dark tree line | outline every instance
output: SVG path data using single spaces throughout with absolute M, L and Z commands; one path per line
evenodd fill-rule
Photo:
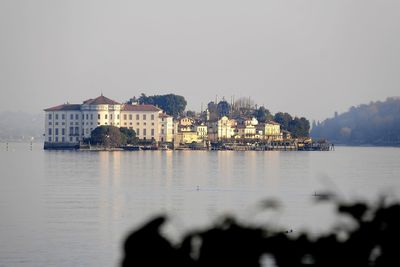
M 254 227 L 237 222 L 234 218 L 228 217 L 206 230 L 196 231 L 187 234 L 179 244 L 174 245 L 161 234 L 160 229 L 166 219 L 163 215 L 148 222 L 145 226 L 131 234 L 127 239 L 124 245 L 124 258 L 121 266 L 180 266 L 191 267 L 214 266 L 238 266 L 259 267 L 262 256 L 268 255 L 271 260 L 275 262 L 274 266 L 285 267 L 313 266 L 318 267 L 357 266 L 373 266 L 377 267 L 400 266 L 400 259 L 398 255 L 398 243 L 400 239 L 400 204 L 389 204 L 382 200 L 376 205 L 369 205 L 360 202 L 353 204 L 337 203 L 337 210 L 341 215 L 353 219 L 355 228 L 346 223 L 336 225 L 330 233 L 311 238 L 307 233 L 290 230 L 278 230 L 265 227 Z M 275 203 L 266 200 L 264 208 L 276 208 Z M 325 196 L 321 196 L 319 200 L 330 200 Z
M 308 120 L 306 118 L 302 117 L 301 118 L 295 117 L 294 118 L 289 114 L 287 113 L 277 112 L 274 117 L 274 121 L 275 121 L 281 124 L 282 129 L 286 130 L 290 132 L 291 132 L 293 137 L 307 137 L 309 136 L 310 124 Z
M 184 97 L 179 95 L 172 94 L 160 95 L 146 96 L 146 95 L 142 93 L 140 97 L 138 98 L 138 102 L 141 104 L 149 104 L 157 106 L 167 113 L 168 114 L 175 117 L 175 118 L 184 113 L 187 103 Z
M 327 119 L 321 123 L 313 125 L 311 133 L 312 137 L 321 139 L 324 138 L 337 143 L 360 145 L 366 144 L 379 145 L 400 145 L 400 98 L 389 98 L 383 102 L 379 101 L 361 105 L 357 107 L 351 107 L 348 112 L 339 115 L 337 114 L 332 118 Z

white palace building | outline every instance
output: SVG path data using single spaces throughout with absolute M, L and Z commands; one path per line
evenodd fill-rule
M 121 104 L 102 95 L 94 99 L 89 99 L 80 104 L 64 104 L 45 109 L 45 148 L 58 147 L 73 147 L 78 145 L 85 138 L 89 138 L 92 132 L 96 127 L 104 125 L 110 125 L 118 127 L 125 127 L 134 130 L 139 138 L 143 140 L 154 140 L 160 142 L 173 142 L 173 118 L 165 113 L 159 108 L 153 105 L 135 104 Z

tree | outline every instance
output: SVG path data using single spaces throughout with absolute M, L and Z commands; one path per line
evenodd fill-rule
M 342 114 L 337 114 L 332 118 L 327 119 L 312 129 L 311 134 L 313 138 L 329 139 L 333 142 L 355 145 L 367 144 L 380 145 L 400 145 L 400 98 L 388 98 L 385 102 L 378 101 L 360 105 L 356 107 L 350 107 L 349 111 Z
M 186 107 L 187 103 L 184 97 L 179 95 L 172 94 L 160 95 L 146 96 L 146 95 L 142 93 L 140 97 L 138 98 L 138 102 L 141 104 L 148 104 L 155 105 L 159 107 L 168 114 L 175 117 L 175 118 L 179 116 L 180 115 L 182 115 Z
M 124 144 L 128 144 L 132 145 L 133 144 L 137 144 L 138 140 L 137 136 L 136 138 L 136 133 L 134 130 L 126 128 L 127 127 L 122 127 L 120 128 L 121 138 L 121 143 Z
M 273 117 L 269 110 L 264 107 L 265 106 L 260 106 L 259 108 L 255 110 L 254 115 L 257 119 L 259 122 L 264 123 L 268 121 L 273 120 Z
M 118 147 L 122 145 L 121 133 L 119 128 L 114 126 L 99 126 L 92 131 L 90 140 L 91 144 L 100 145 L 107 147 Z
M 292 121 L 292 116 L 290 114 L 281 112 L 277 112 L 274 117 L 274 121 L 278 122 L 284 130 L 289 130 L 289 122 Z
M 196 112 L 191 110 L 189 110 L 186 112 L 186 116 L 191 118 L 195 118 L 196 116 Z
M 231 109 L 230 105 L 227 101 L 223 100 L 218 103 L 217 108 L 218 117 L 221 117 L 226 116 L 230 114 L 230 109 Z
M 210 120 L 213 121 L 217 120 L 218 119 L 218 115 L 217 104 L 212 101 L 208 103 L 207 107 L 209 112 Z

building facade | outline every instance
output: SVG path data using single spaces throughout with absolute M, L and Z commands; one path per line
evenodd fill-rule
M 65 104 L 45 109 L 45 147 L 53 145 L 61 144 L 73 146 L 78 144 L 86 138 L 90 138 L 92 131 L 99 126 L 108 125 L 118 127 L 125 127 L 134 130 L 138 138 L 144 140 L 152 140 L 157 141 L 172 142 L 173 136 L 173 121 L 171 117 L 163 113 L 161 109 L 152 105 L 126 104 L 121 104 L 102 95 L 94 99 L 85 100 L 82 104 Z

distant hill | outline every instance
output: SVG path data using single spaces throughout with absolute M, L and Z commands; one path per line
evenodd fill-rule
M 311 136 L 316 139 L 327 139 L 335 143 L 354 145 L 381 145 L 400 146 L 400 97 L 392 97 L 383 102 L 379 101 L 368 104 L 363 104 L 356 107 L 351 107 L 349 111 L 331 118 L 327 119 L 321 123 L 312 125 Z
M 33 136 L 35 141 L 42 141 L 44 130 L 44 114 L 31 114 L 23 112 L 2 112 L 0 115 L 0 141 L 30 141 Z

